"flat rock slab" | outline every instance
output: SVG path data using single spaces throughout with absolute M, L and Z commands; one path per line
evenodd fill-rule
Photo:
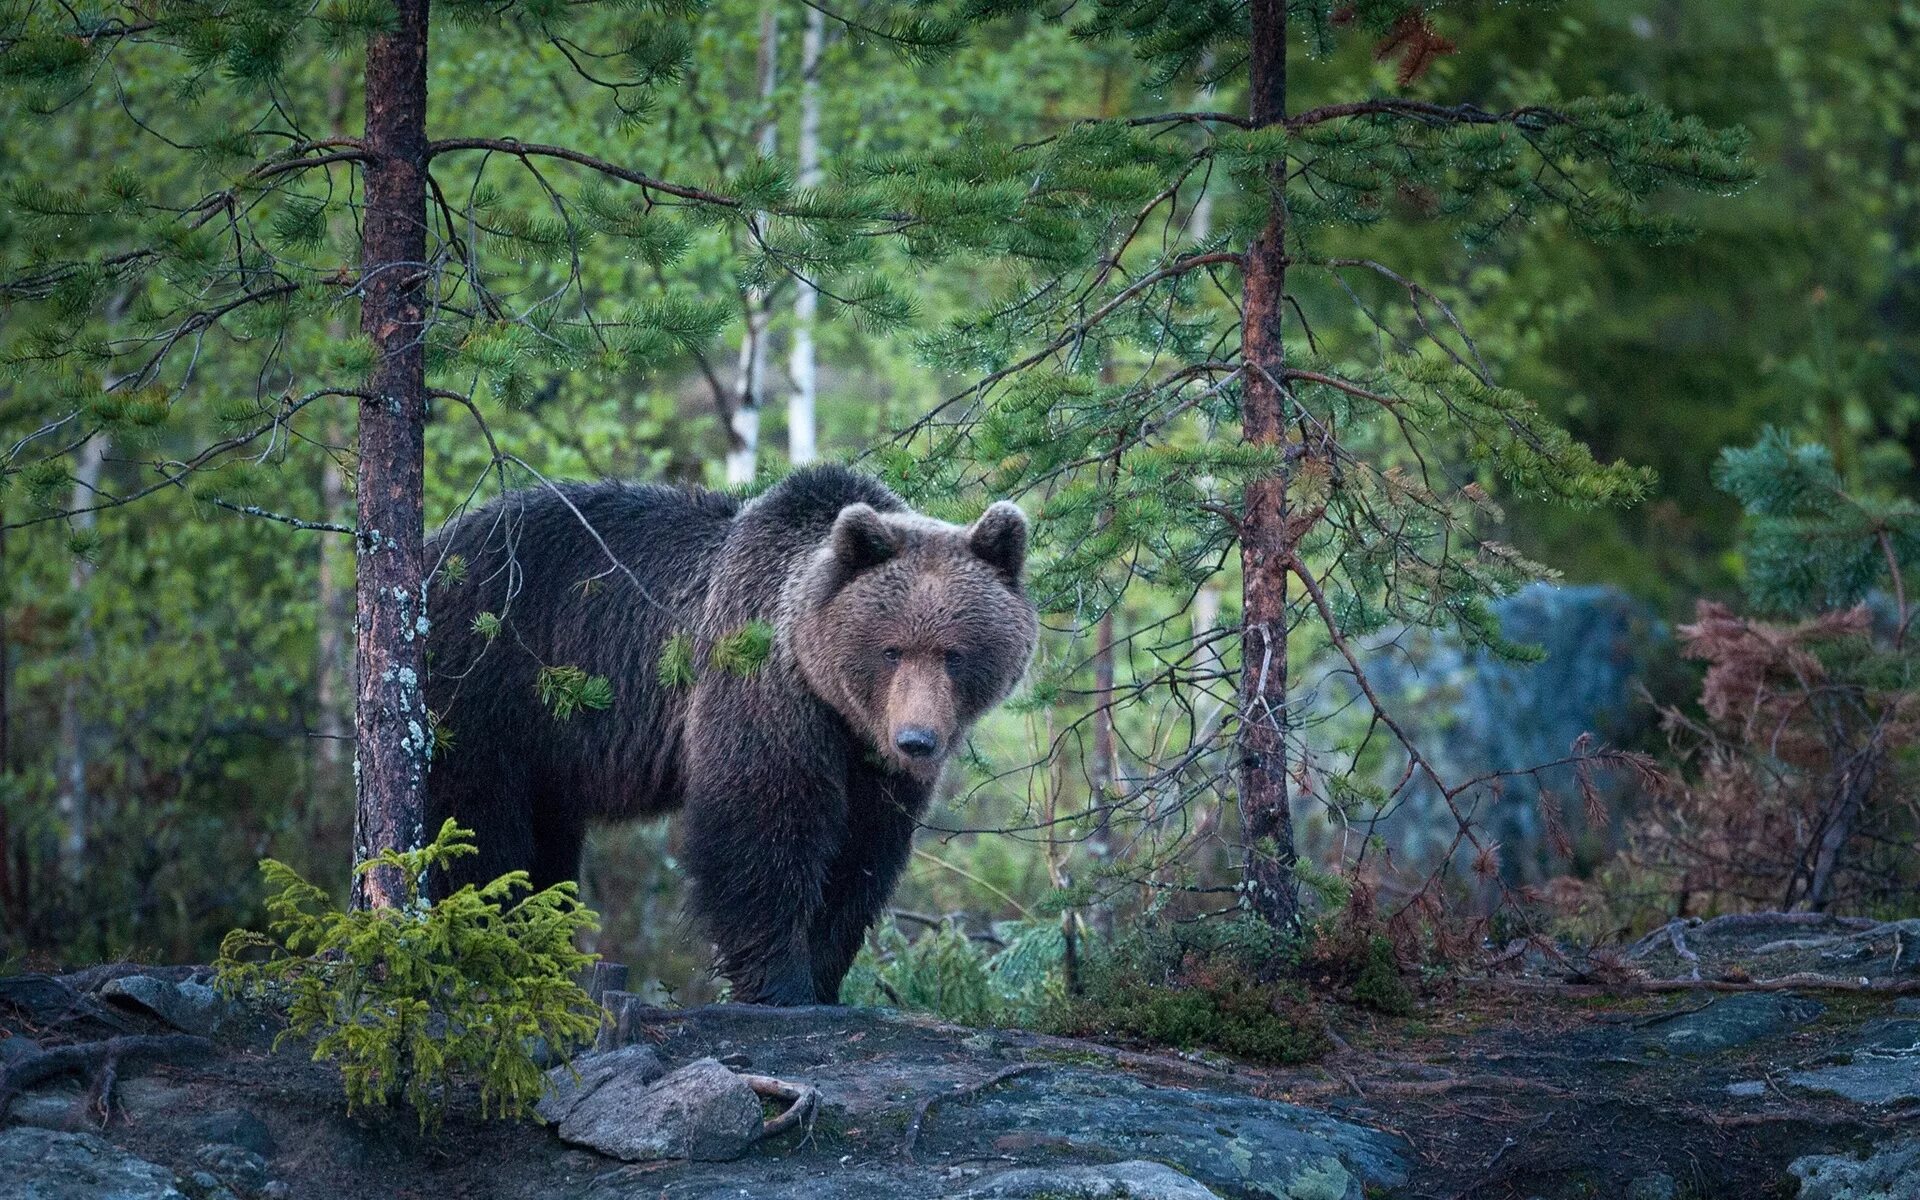
M 1366 1188 L 1395 1187 L 1408 1179 L 1399 1141 L 1391 1136 L 1307 1108 L 1233 1092 L 1158 1086 L 1115 1073 L 1098 1073 L 1078 1068 L 1057 1068 L 1018 1077 L 967 1100 L 938 1106 L 926 1123 L 916 1155 L 932 1161 L 944 1152 L 956 1158 L 1039 1152 L 1084 1157 L 1146 1157 L 1173 1165 L 1189 1176 L 1228 1194 L 1323 1200 L 1360 1200 Z
M 1826 1009 L 1819 1001 L 1789 994 L 1752 992 L 1723 996 L 1701 1009 L 1651 1027 L 1639 1040 L 1642 1051 L 1690 1056 L 1708 1055 L 1779 1035 L 1819 1017 Z
M 998 1174 L 981 1184 L 953 1196 L 953 1200 L 1217 1200 L 1217 1193 L 1162 1163 L 1136 1160 L 1111 1164 L 1075 1167 L 1019 1169 Z
M 1797 1200 L 1907 1200 L 1920 1195 L 1920 1138 L 1908 1138 L 1880 1145 L 1863 1158 L 1834 1155 L 1809 1156 L 1793 1161 L 1788 1170 L 1802 1182 Z
M 29 1127 L 16 1127 L 0 1132 L 0 1200 L 185 1200 L 171 1171 L 125 1152 L 91 1132 L 61 1132 Z
M 1836 1095 L 1860 1105 L 1883 1106 L 1920 1101 L 1920 1020 L 1902 1018 L 1869 1022 L 1860 1029 L 1858 1039 L 1848 1053 L 1847 1061 L 1789 1074 L 1787 1082 L 1799 1088 Z
M 667 1160 L 722 1161 L 738 1158 L 760 1138 L 763 1118 L 759 1097 L 746 1082 L 713 1058 L 703 1058 L 663 1077 L 649 1080 L 643 1071 L 618 1071 L 573 1103 L 557 1129 L 561 1139 L 631 1163 Z

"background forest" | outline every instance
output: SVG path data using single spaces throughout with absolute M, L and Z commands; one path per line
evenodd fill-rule
M 1587 174 L 1506 181 L 1497 148 L 1456 137 L 1403 176 L 1332 137 L 1287 185 L 1327 271 L 1289 292 L 1288 346 L 1305 366 L 1378 354 L 1368 387 L 1440 386 L 1403 363 L 1444 345 L 1497 425 L 1508 388 L 1593 452 L 1534 446 L 1562 477 L 1466 436 L 1397 445 L 1334 407 L 1376 469 L 1378 510 L 1417 525 L 1434 473 L 1458 485 L 1429 539 L 1472 521 L 1476 566 L 1413 583 L 1406 556 L 1369 558 L 1362 516 L 1309 549 L 1327 562 L 1328 622 L 1293 625 L 1295 834 L 1309 913 L 1378 934 L 1409 965 L 1527 934 L 1613 940 L 1678 914 L 1805 906 L 1910 915 L 1918 903 L 1905 641 L 1920 385 L 1920 6 L 1889 0 L 1432 5 L 1374 28 L 1369 4 L 1338 12 L 1295 53 L 1292 108 L 1377 96 L 1498 111 L 1627 96 L 1698 120 L 1667 140 L 1698 169 L 1680 191 L 1623 186 L 1647 215 L 1631 220 Z M 888 925 L 848 985 L 861 995 L 988 1018 L 1150 914 L 1176 924 L 1238 909 L 1243 838 L 1221 728 L 1238 676 L 1242 581 L 1213 497 L 1267 460 L 1236 454 L 1242 371 L 1206 372 L 1229 294 L 1185 275 L 1118 331 L 1084 320 L 1120 283 L 1096 268 L 1109 209 L 1146 210 L 1153 251 L 1182 266 L 1243 238 L 1266 151 L 1200 121 L 1146 123 L 1102 143 L 1086 119 L 1249 109 L 1245 68 L 1146 4 L 1004 12 L 954 38 L 938 21 L 758 0 L 623 6 L 545 39 L 469 4 L 436 10 L 429 129 L 576 147 L 674 179 L 723 180 L 769 215 L 819 187 L 847 222 L 919 214 L 883 236 L 778 216 L 664 218 L 558 162 L 447 171 L 446 236 L 504 248 L 492 295 L 529 313 L 557 296 L 628 331 L 596 346 L 529 323 L 477 324 L 432 367 L 471 381 L 488 437 L 451 401 L 427 422 L 427 528 L 505 485 L 610 477 L 754 489 L 815 458 L 862 464 L 929 511 L 960 519 L 1005 496 L 1035 519 L 1044 642 L 1027 692 L 982 727 L 923 831 Z M 78 87 L 7 40 L 32 5 L 0 3 L 7 81 L 0 170 L 0 936 L 9 957 L 208 961 L 226 930 L 262 921 L 257 860 L 268 854 L 345 893 L 353 819 L 353 545 L 352 409 L 289 410 L 322 366 L 365 369 L 344 305 L 294 304 L 187 331 L 192 365 L 117 392 L 111 353 L 46 374 L 45 363 L 149 321 L 145 290 L 35 276 L 51 242 L 97 237 L 102 259 L 147 200 L 233 151 L 230 115 L 138 53 L 115 60 L 115 85 Z M 594 834 L 582 891 L 603 922 L 593 948 L 678 1000 L 711 997 L 706 953 L 679 921 L 673 828 L 634 824 Z M 249 67 L 243 35 L 197 52 L 207 76 L 242 80 L 292 127 L 336 136 L 359 127 L 358 58 L 315 42 Z M 294 191 L 264 193 L 245 235 L 310 264 L 348 232 L 324 201 L 348 174 L 306 171 Z M 1085 172 L 1045 223 L 999 218 L 979 193 L 1061 167 L 1056 148 Z M 987 387 L 1037 343 L 1069 365 L 990 399 Z M 1058 342 L 984 320 L 1054 306 Z M 102 432 L 79 442 L 58 427 L 83 391 Z M 328 7 L 345 41 L 375 5 Z M 587 49 L 641 24 L 618 57 Z M 1490 202 L 1461 180 L 1500 177 Z

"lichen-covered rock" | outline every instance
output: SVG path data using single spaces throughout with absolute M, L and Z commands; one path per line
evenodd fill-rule
M 1360 1200 L 1368 1187 L 1388 1189 L 1406 1183 L 1407 1169 L 1398 1138 L 1306 1108 L 1235 1092 L 1155 1086 L 1119 1074 L 1061 1069 L 1021 1076 L 958 1105 L 935 1108 L 920 1141 L 929 1157 L 948 1151 L 955 1157 L 1042 1151 L 1076 1157 L 1139 1156 L 1174 1164 L 1193 1179 L 1229 1194 L 1269 1195 L 1297 1200 Z
M 952 1200 L 1069 1200 L 1217 1200 L 1216 1192 L 1163 1164 L 1138 1159 L 1111 1164 L 1086 1166 L 1020 1169 L 1003 1172 L 963 1192 L 954 1193 Z
M 1788 1074 L 1789 1083 L 1799 1088 L 1836 1095 L 1861 1105 L 1883 1106 L 1920 1100 L 1920 1020 L 1895 1019 L 1870 1022 L 1861 1028 L 1858 1040 L 1846 1055 L 1846 1061 Z
M 763 1118 L 759 1098 L 745 1081 L 712 1058 L 704 1058 L 649 1084 L 638 1071 L 617 1072 L 575 1102 L 559 1125 L 560 1138 L 622 1160 L 635 1162 L 674 1159 L 724 1161 L 739 1157 L 760 1138 Z
M 200 1146 L 195 1155 L 198 1162 L 232 1190 L 244 1194 L 257 1194 L 269 1180 L 268 1167 L 263 1157 L 239 1145 L 224 1143 L 210 1143 Z
M 92 1133 L 62 1132 L 30 1127 L 16 1127 L 0 1132 L 0 1200 L 185 1200 L 171 1171 L 125 1152 Z
M 1907 1200 L 1920 1195 L 1920 1138 L 1910 1137 L 1900 1141 L 1884 1143 L 1864 1158 L 1827 1155 L 1803 1157 L 1792 1162 L 1788 1170 L 1802 1182 L 1797 1200 Z
M 1806 997 L 1777 993 L 1743 993 L 1722 997 L 1704 1008 L 1651 1027 L 1643 1043 L 1644 1050 L 1691 1056 L 1712 1054 L 1779 1034 L 1820 1017 L 1825 1005 Z
M 550 1123 L 562 1122 L 579 1103 L 616 1076 L 633 1078 L 641 1085 L 649 1084 L 665 1075 L 666 1071 L 657 1054 L 647 1046 L 633 1045 L 609 1052 L 585 1056 L 548 1071 L 549 1090 L 536 1106 L 537 1116 Z

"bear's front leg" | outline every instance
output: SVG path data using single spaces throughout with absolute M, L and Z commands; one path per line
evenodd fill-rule
M 848 835 L 827 876 L 821 905 L 809 935 L 814 993 L 819 1004 L 839 1004 L 840 988 L 869 930 L 884 911 L 910 854 L 912 840 L 927 799 L 927 786 L 903 776 L 869 768 L 855 768 L 848 790 Z
M 845 769 L 813 757 L 792 756 L 769 762 L 765 742 L 749 747 L 750 739 L 735 728 L 709 732 L 691 758 L 685 808 L 685 862 L 692 885 L 690 911 L 718 948 L 717 970 L 732 983 L 734 1001 L 787 1006 L 817 1002 L 809 934 L 821 908 L 828 868 L 840 851 L 846 834 Z

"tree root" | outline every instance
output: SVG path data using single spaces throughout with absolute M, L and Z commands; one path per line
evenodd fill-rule
M 935 1104 L 945 1101 L 967 1099 L 1018 1075 L 1041 1069 L 1050 1064 L 1038 1063 L 1025 1063 L 1008 1067 L 984 1079 L 969 1085 L 957 1086 L 950 1092 L 932 1094 L 919 1101 L 914 1114 L 903 1136 L 899 1153 L 910 1161 L 928 1114 Z
M 170 1035 L 126 1035 L 93 1042 L 44 1049 L 16 1061 L 0 1073 L 0 1121 L 4 1121 L 18 1095 L 34 1085 L 65 1074 L 89 1071 L 95 1073 L 82 1110 L 96 1114 L 104 1127 L 111 1103 L 112 1091 L 122 1062 L 144 1059 L 161 1059 L 205 1052 L 211 1048 L 208 1038 L 174 1033 Z
M 1714 992 L 1829 991 L 1883 995 L 1920 994 L 1920 978 L 1877 981 L 1864 976 L 1851 977 L 1799 972 L 1773 978 L 1756 980 L 1703 979 L 1655 979 L 1627 980 L 1606 984 L 1554 980 L 1469 978 L 1458 981 L 1464 986 L 1483 989 L 1545 993 L 1585 998 L 1609 995 L 1710 991 Z
M 762 1075 L 741 1073 L 739 1077 L 747 1083 L 757 1095 L 769 1099 L 788 1101 L 790 1106 L 779 1115 L 764 1121 L 760 1137 L 762 1141 L 775 1137 L 803 1124 L 810 1133 L 821 1099 L 818 1089 L 809 1084 L 792 1082 Z

